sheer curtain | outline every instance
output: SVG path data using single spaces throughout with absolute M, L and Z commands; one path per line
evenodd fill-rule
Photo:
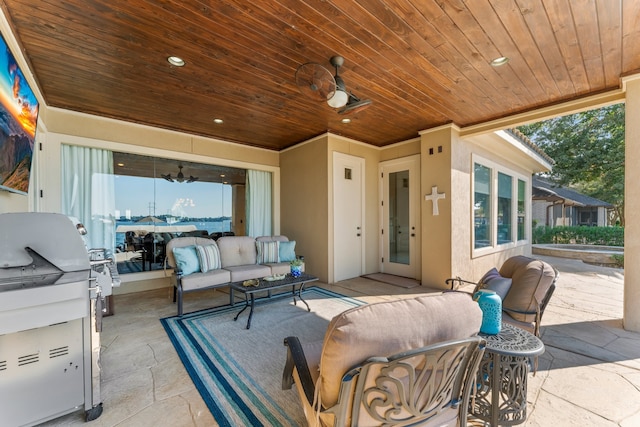
M 246 180 L 246 235 L 253 237 L 272 235 L 272 178 L 270 172 L 252 170 L 248 170 Z
M 90 248 L 106 248 L 113 253 L 115 245 L 115 204 L 113 156 L 112 152 L 107 150 L 67 145 L 62 144 L 62 213 L 78 219 L 87 229 L 86 241 Z

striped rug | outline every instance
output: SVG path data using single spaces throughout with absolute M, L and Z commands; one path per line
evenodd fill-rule
M 243 303 L 231 307 L 225 306 L 187 314 L 181 317 L 176 316 L 160 319 L 187 371 L 215 419 L 220 426 L 300 426 L 306 424 L 299 398 L 294 386 L 291 390 L 281 390 L 282 373 L 286 357 L 283 341 L 286 336 L 299 336 L 303 342 L 321 341 L 331 318 L 345 310 L 364 303 L 358 300 L 316 287 L 312 287 L 302 292 L 311 309 L 310 313 L 300 301 L 295 306 L 289 293 L 269 298 L 262 298 L 256 306 L 250 330 L 245 329 L 248 311 L 243 312 L 237 322 L 232 319 L 242 307 Z

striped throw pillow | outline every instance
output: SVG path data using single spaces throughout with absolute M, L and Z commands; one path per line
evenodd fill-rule
M 204 273 L 211 270 L 220 269 L 221 267 L 220 254 L 217 245 L 213 244 L 209 245 L 203 245 L 205 246 L 197 245 L 196 250 L 198 257 L 200 265 L 200 270 Z
M 275 263 L 279 263 L 279 243 L 281 242 L 275 241 L 270 242 L 256 242 L 257 250 L 257 264 Z

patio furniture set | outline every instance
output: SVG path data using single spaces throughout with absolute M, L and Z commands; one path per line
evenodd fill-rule
M 235 304 L 234 289 L 231 284 L 278 275 L 290 273 L 290 261 L 296 259 L 295 248 L 296 241 L 291 241 L 285 236 L 265 236 L 254 238 L 246 236 L 223 236 L 215 241 L 209 238 L 193 237 L 183 237 L 170 240 L 167 246 L 166 265 L 174 270 L 171 278 L 174 288 L 174 302 L 177 302 L 177 315 L 183 315 L 183 293 L 225 287 L 230 287 L 230 305 Z M 273 288 L 278 283 L 272 283 Z
M 453 290 L 414 298 L 362 305 L 345 311 L 332 319 L 322 342 L 306 343 L 299 337 L 291 336 L 284 339 L 287 355 L 282 381 L 282 389 L 290 389 L 295 384 L 309 425 L 334 426 L 419 425 L 465 426 L 469 415 L 493 426 L 522 424 L 527 419 L 527 379 L 530 368 L 536 365 L 536 357 L 544 352 L 544 345 L 539 338 L 540 322 L 558 277 L 558 271 L 546 262 L 517 255 L 507 260 L 499 270 L 493 269 L 475 284 L 474 291 L 489 289 L 500 295 L 503 304 L 501 331 L 495 335 L 480 332 L 483 313 L 478 303 L 466 293 L 455 289 L 470 282 L 459 277 L 446 280 Z M 266 236 L 255 239 L 235 236 L 214 242 L 209 239 L 189 238 L 174 239 L 169 244 L 168 264 L 175 269 L 175 293 L 178 303 L 178 314 L 182 315 L 182 293 L 225 286 L 230 286 L 230 305 L 234 304 L 234 290 L 245 295 L 245 303 L 234 320 L 250 307 L 246 328 L 250 328 L 256 302 L 255 294 L 290 287 L 294 302 L 300 299 L 311 312 L 302 295 L 305 284 L 319 279 L 306 273 L 296 278 L 289 275 L 289 262 L 272 262 L 279 257 L 265 258 L 265 251 L 275 251 L 281 242 L 289 242 L 285 236 Z M 186 274 L 179 252 L 200 245 L 212 246 L 219 251 L 220 260 L 214 269 Z

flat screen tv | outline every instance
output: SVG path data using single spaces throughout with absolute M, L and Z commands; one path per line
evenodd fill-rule
M 36 98 L 2 35 L 0 35 L 0 189 L 26 195 L 28 191 L 38 112 L 38 102 Z

